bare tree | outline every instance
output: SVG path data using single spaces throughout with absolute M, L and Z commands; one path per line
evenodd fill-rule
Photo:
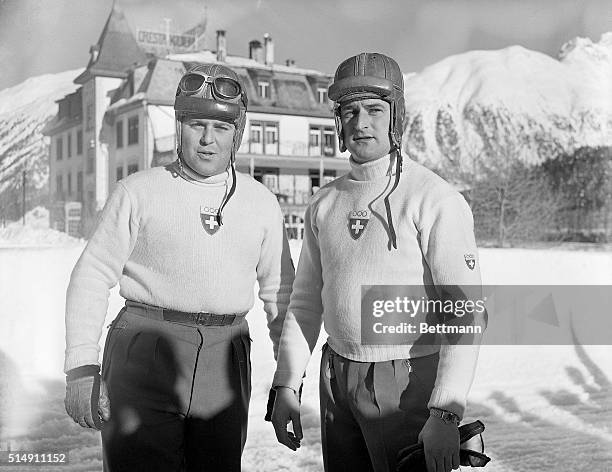
M 545 173 L 539 167 L 526 165 L 516 158 L 510 157 L 504 160 L 501 155 L 491 158 L 479 159 L 476 163 L 476 173 L 469 177 L 470 183 L 469 197 L 475 220 L 475 229 L 477 237 L 482 240 L 494 240 L 499 246 L 504 247 L 510 242 L 521 241 L 535 241 L 545 239 L 556 227 L 557 214 L 559 199 L 553 191 Z

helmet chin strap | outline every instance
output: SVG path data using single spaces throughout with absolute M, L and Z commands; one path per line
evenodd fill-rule
M 389 199 L 390 196 L 398 186 L 403 165 L 403 158 L 401 152 L 401 144 L 395 135 L 394 126 L 396 110 L 395 103 L 391 102 L 390 119 L 390 128 L 389 132 L 390 142 L 392 146 L 392 152 L 395 151 L 396 160 L 395 164 L 396 166 L 394 183 L 391 189 L 384 198 L 384 202 L 389 230 L 391 242 L 394 249 L 397 249 L 397 238 L 393 222 Z
M 391 189 L 384 198 L 384 202 L 389 229 L 390 237 L 393 248 L 397 250 L 397 238 L 393 222 L 389 199 L 390 195 L 392 194 L 399 184 L 400 174 L 402 170 L 402 157 L 401 150 L 399 147 L 395 149 L 396 161 L 395 166 L 396 164 L 394 183 Z
M 222 211 L 229 201 L 230 198 L 234 195 L 236 188 L 236 179 L 235 160 L 235 156 L 239 143 L 237 143 L 238 138 L 237 133 L 237 128 L 239 124 L 235 123 L 236 130 L 234 136 L 232 144 L 232 149 L 229 163 L 228 165 L 231 169 L 231 173 L 232 183 L 229 192 L 227 192 L 218 211 L 217 217 L 217 221 L 220 227 L 222 224 Z
M 229 192 L 227 192 L 223 199 L 220 207 L 217 214 L 217 221 L 220 227 L 223 224 L 222 219 L 222 212 L 224 208 L 227 204 L 229 200 L 235 192 L 236 186 L 236 177 L 235 166 L 233 160 L 233 156 L 229 165 L 231 169 L 231 177 L 232 183 Z

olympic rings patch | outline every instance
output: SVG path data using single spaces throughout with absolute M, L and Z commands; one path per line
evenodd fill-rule
M 349 214 L 349 218 L 369 218 L 369 211 L 367 210 L 354 210 L 356 211 L 351 211 Z
M 217 208 L 209 207 L 205 206 L 201 206 L 200 212 L 204 214 L 212 214 L 216 215 L 218 210 Z

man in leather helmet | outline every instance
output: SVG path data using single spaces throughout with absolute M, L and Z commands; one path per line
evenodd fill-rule
M 96 229 L 73 271 L 67 293 L 66 314 L 66 410 L 80 426 L 102 430 L 105 470 L 148 471 L 209 470 L 240 471 L 242 451 L 245 443 L 251 385 L 249 328 L 244 316 L 254 303 L 254 282 L 258 280 L 275 354 L 294 276 L 281 210 L 274 195 L 249 176 L 234 172 L 234 160 L 245 127 L 247 96 L 235 72 L 219 63 L 193 67 L 180 78 L 175 100 L 177 143 L 177 160 L 170 165 L 138 172 L 119 182 L 104 207 Z M 98 344 L 107 310 L 109 291 L 118 281 L 126 304 L 112 324 L 106 341 L 100 375 Z
M 363 53 L 343 61 L 338 68 L 328 94 L 333 101 L 340 148 L 351 152 L 349 173 L 328 184 L 313 196 L 305 215 L 303 245 L 279 349 L 277 369 L 273 381 L 275 396 L 272 418 L 278 441 L 294 450 L 302 438 L 298 391 L 310 356 L 320 333 L 322 321 L 329 336 L 323 350 L 320 372 L 320 403 L 323 458 L 326 471 L 396 471 L 398 450 L 422 440 L 429 472 L 447 472 L 460 466 L 458 424 L 463 415 L 478 356 L 480 340 L 436 337 L 407 332 L 401 343 L 376 344 L 364 342 L 362 328 L 369 319 L 362 313 L 361 287 L 396 285 L 421 287 L 430 297 L 453 301 L 478 297 L 481 281 L 471 211 L 463 197 L 438 176 L 410 159 L 403 160 L 401 150 L 404 112 L 403 77 L 397 62 L 380 53 Z M 486 315 L 465 317 L 468 324 L 486 324 Z M 452 324 L 459 319 L 454 312 L 448 316 Z M 288 421 L 293 423 L 293 433 L 287 431 Z

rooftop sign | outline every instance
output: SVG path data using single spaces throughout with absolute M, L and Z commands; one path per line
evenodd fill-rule
M 154 48 L 158 47 L 167 48 L 175 51 L 186 50 L 192 47 L 196 41 L 196 37 L 192 35 L 170 34 L 165 32 L 142 30 L 137 30 L 137 41 L 146 48 L 148 46 Z

